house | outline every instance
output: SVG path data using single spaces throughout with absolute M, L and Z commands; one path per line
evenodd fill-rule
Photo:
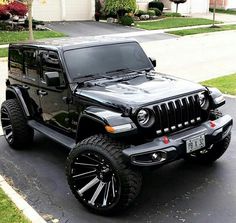
M 95 0 L 33 0 L 33 18 L 37 20 L 50 21 L 63 21 L 84 20 L 90 20 L 94 19 L 95 7 Z M 202 13 L 209 13 L 209 0 L 187 0 L 187 2 L 179 5 L 179 12 L 183 14 Z M 170 11 L 175 12 L 176 8 L 176 5 L 168 0 L 161 0 L 164 4 L 166 9 Z M 148 4 L 151 0 L 137 0 L 138 9 L 147 10 Z M 232 2 L 236 0 L 228 0 L 228 2 Z M 220 0 L 225 1 L 227 0 Z
M 209 11 L 209 0 L 187 0 L 187 2 L 183 4 L 179 4 L 179 7 L 178 12 L 184 14 L 203 13 L 208 13 Z M 169 11 L 174 12 L 176 11 L 176 5 L 168 0 L 159 0 L 164 3 L 165 9 Z M 140 10 L 141 8 L 142 10 L 147 9 L 148 3 L 151 0 L 137 0 L 137 2 L 139 6 Z M 236 0 L 231 0 L 234 1 Z
M 227 9 L 225 10 L 230 9 L 236 9 L 236 0 L 217 0 L 216 3 L 216 7 L 219 9 Z M 210 7 L 213 8 L 214 6 L 215 0 L 210 0 Z
M 84 20 L 92 20 L 94 16 L 95 8 L 95 0 L 34 0 L 33 3 L 33 18 L 37 20 L 50 21 L 63 21 Z

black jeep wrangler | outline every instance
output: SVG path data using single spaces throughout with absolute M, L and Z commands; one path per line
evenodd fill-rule
M 133 40 L 119 40 L 95 39 L 89 40 L 85 39 L 78 42 L 57 41 L 45 43 L 11 44 L 9 48 L 9 78 L 6 83 L 6 99 L 1 108 L 1 121 L 5 137 L 10 146 L 15 149 L 23 149 L 32 143 L 35 129 L 71 150 L 66 162 L 66 173 L 71 190 L 77 199 L 91 211 L 102 214 L 107 214 L 130 205 L 140 191 L 142 179 L 142 170 L 156 168 L 176 160 L 183 158 L 191 162 L 210 163 L 220 158 L 229 146 L 233 121 L 229 115 L 222 115 L 217 109 L 226 102 L 219 90 L 202 86 L 191 82 L 155 72 L 156 61 L 147 57 L 138 43 Z

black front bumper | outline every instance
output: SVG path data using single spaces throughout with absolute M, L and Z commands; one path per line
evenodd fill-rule
M 225 138 L 230 132 L 232 128 L 233 124 L 233 120 L 231 116 L 227 115 L 215 120 L 212 126 L 211 121 L 207 121 L 196 127 L 191 129 L 168 136 L 168 141 L 164 141 L 164 137 L 159 137 L 150 142 L 136 146 L 133 146 L 124 150 L 123 149 L 123 154 L 128 158 L 133 165 L 142 166 L 147 166 L 162 165 L 169 162 L 182 158 L 187 154 L 186 149 L 186 140 L 197 137 L 197 136 L 204 135 L 205 137 L 206 148 L 215 143 Z M 156 155 L 158 159 L 153 159 Z

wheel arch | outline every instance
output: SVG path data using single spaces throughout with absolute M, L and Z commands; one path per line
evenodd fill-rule
M 31 115 L 30 116 L 30 111 L 27 105 L 27 102 L 25 98 L 23 97 L 26 97 L 19 88 L 15 86 L 10 86 L 12 87 L 7 87 L 6 92 L 6 100 L 13 99 L 17 99 L 17 100 L 21 107 L 26 118 L 30 117 Z
M 111 137 L 117 137 L 128 134 L 128 135 L 137 133 L 136 132 L 136 128 L 132 121 L 129 117 L 125 117 L 119 112 L 109 110 L 105 108 L 101 108 L 96 106 L 90 106 L 85 109 L 81 114 L 78 121 L 77 131 L 77 135 L 76 140 L 77 142 L 83 139 L 99 133 L 106 134 L 110 136 Z M 118 126 L 127 125 L 127 124 L 131 126 L 132 129 L 126 130 L 123 131 L 118 133 L 110 132 L 105 128 L 107 127 L 111 127 Z
M 79 123 L 77 129 L 76 143 L 86 138 L 96 134 L 103 133 L 105 134 L 106 133 L 105 128 L 106 123 L 102 121 L 97 119 L 97 118 L 87 115 L 81 115 L 81 117 L 79 119 Z

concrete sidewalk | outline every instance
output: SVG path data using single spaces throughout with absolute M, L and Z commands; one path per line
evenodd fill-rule
M 216 21 L 220 21 L 226 23 L 236 22 L 236 15 L 227 14 L 223 13 L 216 13 Z M 192 14 L 191 17 L 198 18 L 213 19 L 213 13 L 209 12 L 211 13 L 203 14 Z

